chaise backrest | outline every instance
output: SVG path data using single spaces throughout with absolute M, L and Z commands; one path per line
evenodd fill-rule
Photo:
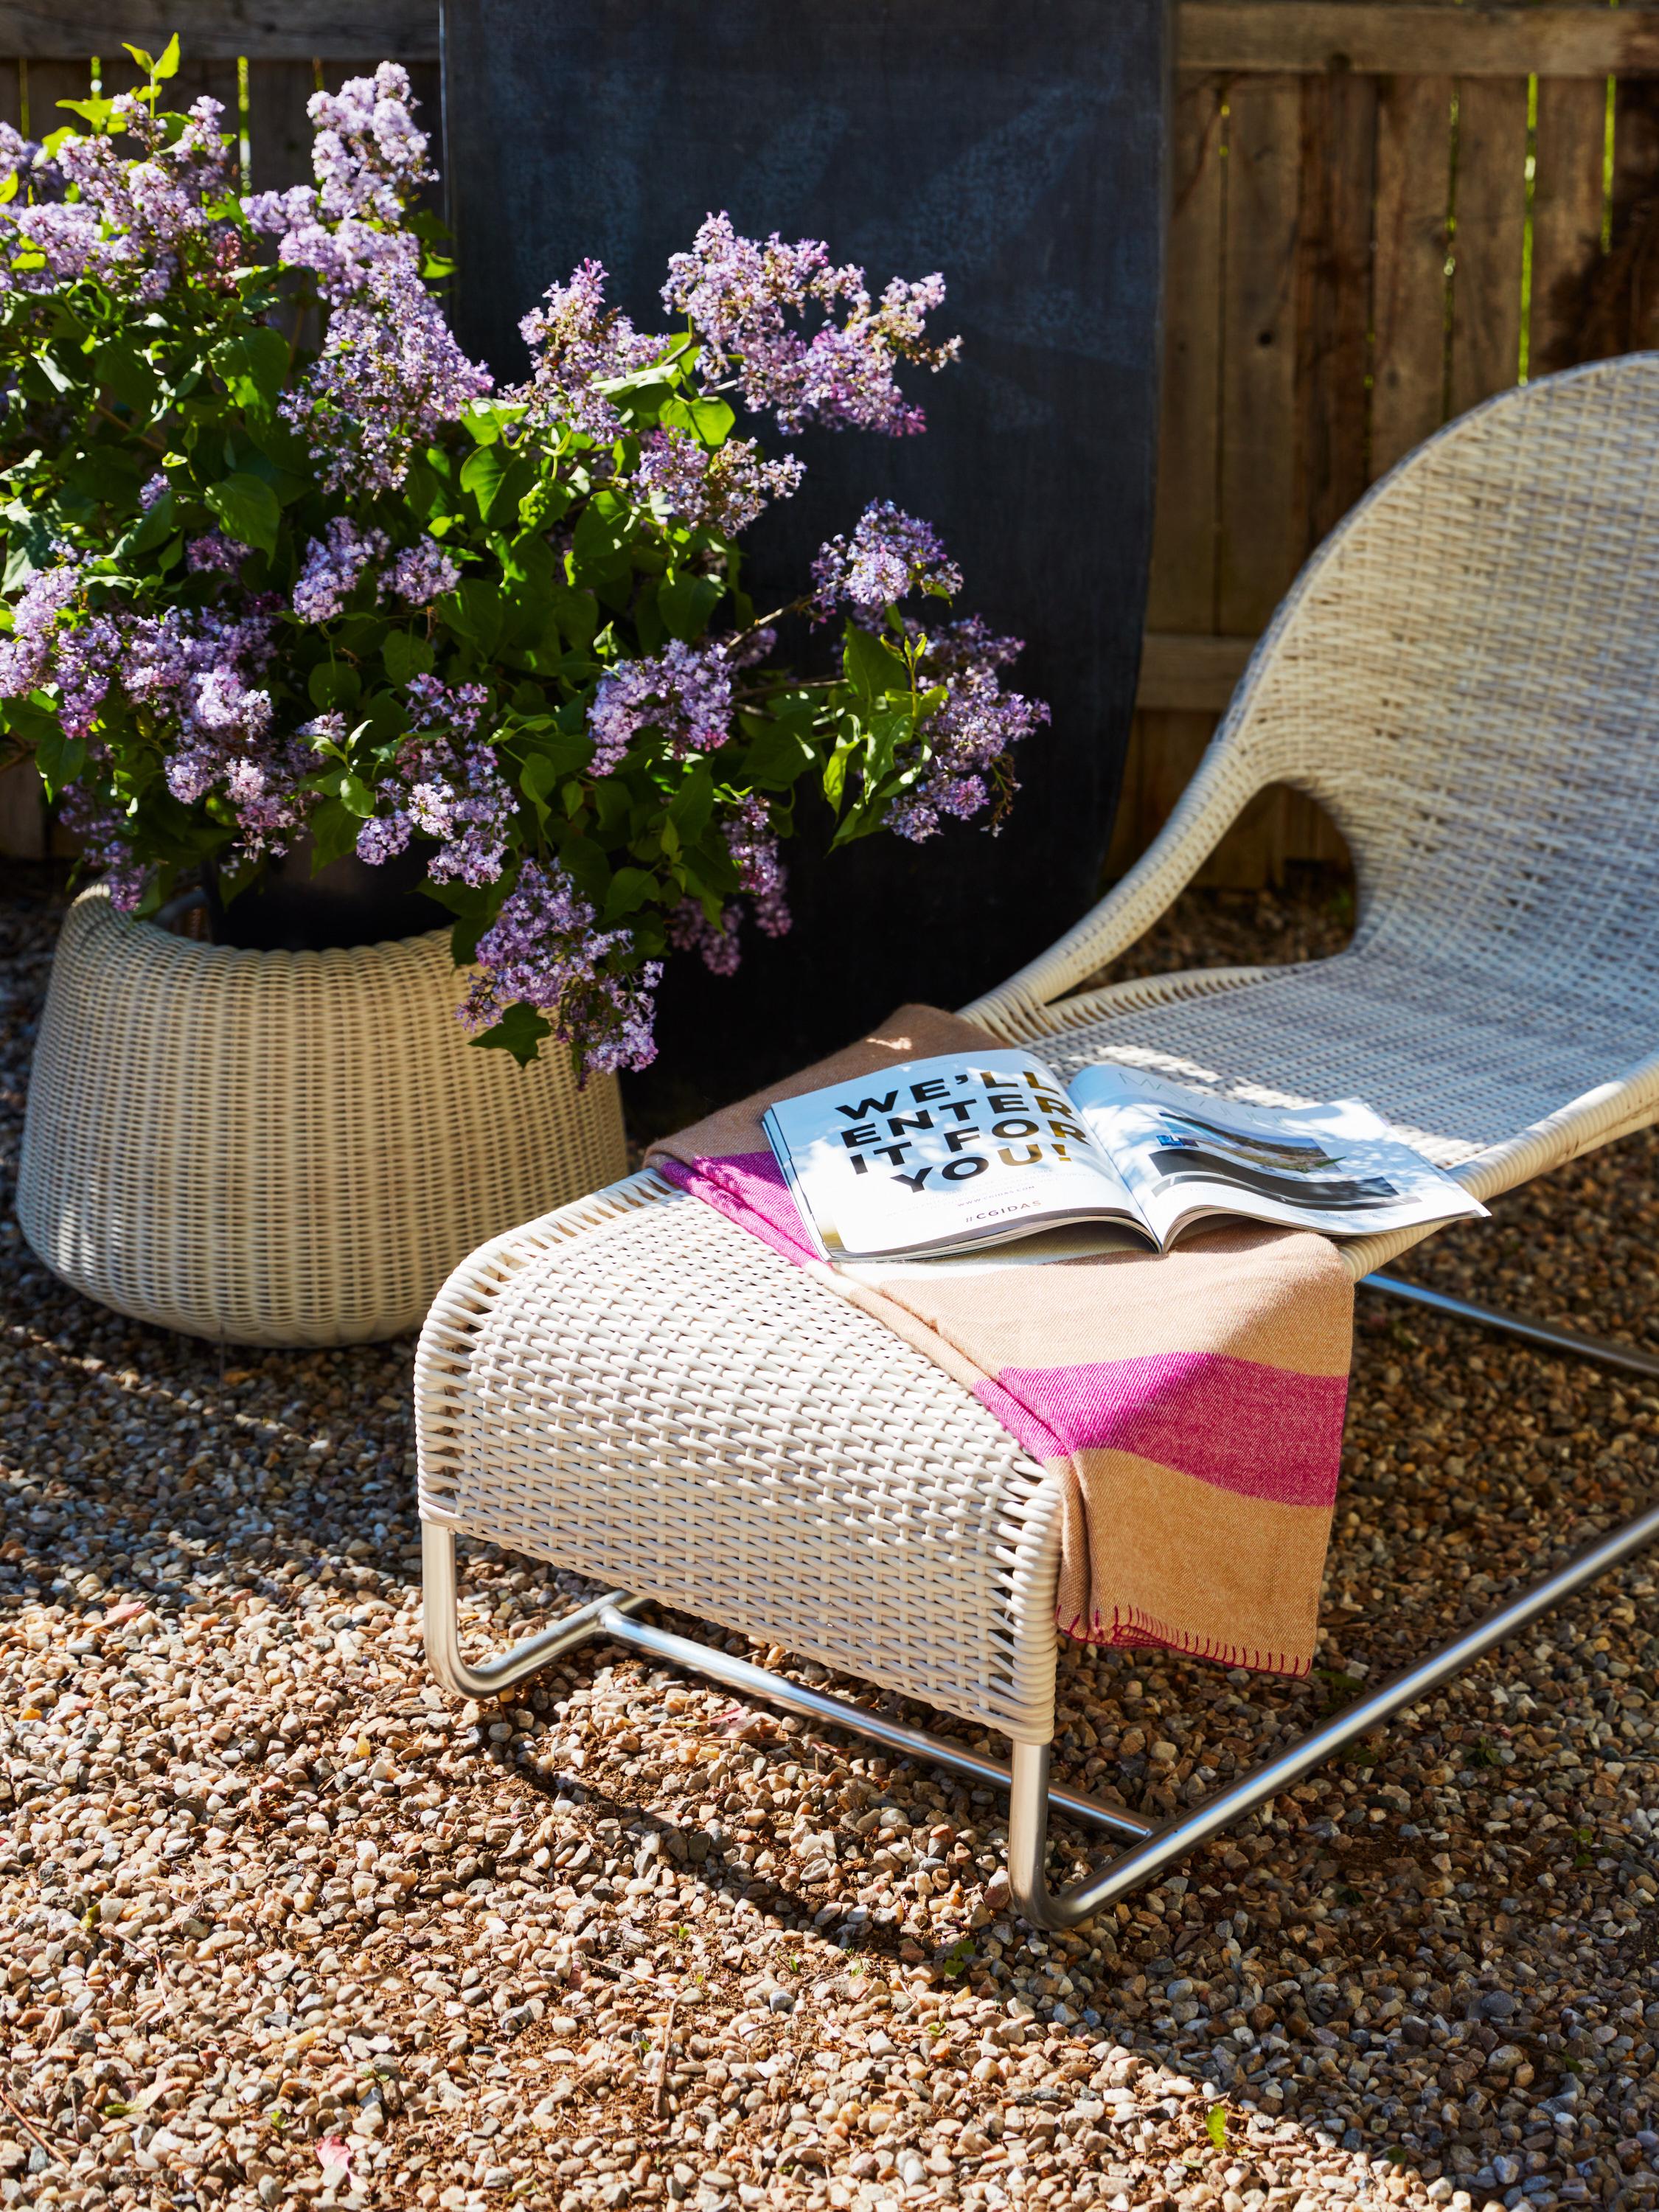
M 1252 788 L 1282 781 L 1312 794 L 1346 834 L 1359 876 L 1358 951 L 1387 951 L 1420 964 L 1477 962 L 1483 972 L 1592 993 L 1636 963 L 1659 969 L 1659 357 L 1650 352 L 1574 370 L 1504 394 L 1449 426 L 1382 480 L 1313 557 L 1274 619 L 1200 775 Z

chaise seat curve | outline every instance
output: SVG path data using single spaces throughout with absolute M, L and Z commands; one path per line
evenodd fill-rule
M 1110 1058 L 1265 1104 L 1358 1096 L 1484 1199 L 1649 1122 L 1659 1113 L 1659 356 L 1579 369 L 1500 397 L 1446 429 L 1380 483 L 1312 559 L 1260 646 L 1189 792 L 1152 850 L 1064 941 L 963 1012 L 1066 1073 Z M 741 1230 L 648 1170 L 487 1244 L 452 1276 L 428 1316 L 416 1366 L 422 1514 L 428 1528 L 429 1656 L 454 1687 L 504 1686 L 584 1633 L 675 1644 L 634 1620 L 652 1598 L 1008 1735 L 1014 1746 L 1011 1867 L 1024 1909 L 1054 1925 L 1081 1916 L 1293 1776 L 1280 1756 L 1253 1798 L 1200 1810 L 1157 1834 L 1120 1808 L 1080 1808 L 1136 1846 L 1071 1901 L 1048 1897 L 1040 1865 L 1054 1681 L 1059 1487 L 969 1393 L 915 1350 Z M 1334 817 L 1355 857 L 1359 922 L 1348 951 L 1292 967 L 1196 971 L 1097 988 L 1091 981 L 1170 906 L 1245 804 L 1273 781 L 1305 789 Z M 468 1668 L 455 1643 L 454 1535 L 502 1543 L 616 1587 L 613 1600 L 486 1668 Z M 1425 1664 L 1449 1671 L 1659 1531 L 1655 1512 Z M 1375 1696 L 1297 1750 L 1297 1771 L 1423 1688 L 1422 1668 L 1380 1708 Z M 1412 1234 L 1344 1247 L 1356 1277 L 1418 1240 Z M 681 1644 L 676 1656 L 736 1680 L 737 1663 Z M 751 1669 L 750 1686 L 787 1703 L 790 1686 Z

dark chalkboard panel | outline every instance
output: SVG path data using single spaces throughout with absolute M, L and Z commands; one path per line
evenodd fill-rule
M 1025 748 L 1024 787 L 1000 836 L 956 824 L 919 848 L 883 837 L 821 863 L 803 837 L 791 857 L 796 932 L 779 944 L 752 943 L 739 977 L 723 983 L 678 960 L 666 980 L 657 1097 L 725 1095 L 842 1041 L 906 996 L 955 1005 L 990 986 L 1074 921 L 1094 894 L 1112 821 L 1133 699 L 1148 567 L 1169 72 L 1163 0 L 447 0 L 443 29 L 447 191 L 462 256 L 455 313 L 465 343 L 509 379 L 524 373 L 518 317 L 586 255 L 611 270 L 611 295 L 646 326 L 669 326 L 657 297 L 667 261 L 708 210 L 727 209 L 741 230 L 825 237 L 836 258 L 863 262 L 872 285 L 942 270 L 951 293 L 937 328 L 963 334 L 963 362 L 908 386 L 928 409 L 927 434 L 902 441 L 817 433 L 795 442 L 810 467 L 805 491 L 755 532 L 756 592 L 799 590 L 814 547 L 880 495 L 935 521 L 968 579 L 961 605 L 1029 641 L 1012 680 L 1051 702 L 1054 726 Z

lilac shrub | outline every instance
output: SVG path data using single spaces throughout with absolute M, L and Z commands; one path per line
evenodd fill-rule
M 227 896 L 257 896 L 265 861 L 305 837 L 319 866 L 350 852 L 377 866 L 414 848 L 473 976 L 461 1014 L 479 1041 L 529 1058 L 550 1035 L 596 1070 L 645 1065 L 665 957 L 693 952 L 721 975 L 738 965 L 745 925 L 777 936 L 790 927 L 783 848 L 805 793 L 827 799 L 837 844 L 885 829 L 919 840 L 957 820 L 995 825 L 1014 791 L 1013 756 L 1047 711 L 1003 684 L 1018 643 L 948 611 L 963 579 L 930 524 L 878 501 L 821 550 L 800 597 L 760 613 L 742 587 L 738 537 L 802 481 L 799 457 L 766 447 L 766 426 L 915 435 L 926 424 L 901 375 L 945 368 L 958 348 L 927 331 L 945 290 L 937 274 L 872 289 L 820 241 L 745 239 L 717 213 L 671 263 L 662 297 L 674 329 L 644 331 L 608 303 L 604 268 L 586 261 L 523 319 L 531 373 L 505 391 L 459 348 L 432 285 L 449 267 L 417 195 L 434 176 L 404 71 L 391 64 L 312 100 L 314 182 L 279 193 L 245 193 L 216 102 L 166 111 L 176 41 L 134 94 L 66 104 L 76 119 L 36 143 L 0 124 L 0 318 L 8 489 L 0 637 L 0 727 L 40 768 L 120 907 L 147 915 L 210 864 Z

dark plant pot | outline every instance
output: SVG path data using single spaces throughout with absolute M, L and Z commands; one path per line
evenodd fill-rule
M 789 860 L 795 933 L 775 945 L 752 939 L 736 977 L 718 980 L 678 959 L 663 990 L 660 1061 L 639 1084 L 670 1117 L 699 1097 L 729 1097 L 841 1043 L 909 997 L 955 1006 L 997 984 L 1077 920 L 1098 892 L 1132 715 L 1146 600 L 1156 425 L 1169 86 L 1168 0 L 841 0 L 812 10 L 783 0 L 443 0 L 445 177 L 460 250 L 453 307 L 463 343 L 507 380 L 525 374 L 517 319 L 586 256 L 605 264 L 611 300 L 647 330 L 671 324 L 659 297 L 669 252 L 686 247 L 706 213 L 724 209 L 748 235 L 824 238 L 836 260 L 863 263 L 872 286 L 941 270 L 950 290 L 937 330 L 963 336 L 961 365 L 904 382 L 928 414 L 927 435 L 897 440 L 817 431 L 787 441 L 809 465 L 802 492 L 767 515 L 746 540 L 744 583 L 764 607 L 801 590 L 816 547 L 883 495 L 935 523 L 967 580 L 961 608 L 1027 641 L 1010 681 L 1051 704 L 1054 725 L 1022 748 L 1022 790 L 1001 836 L 957 823 L 922 847 L 888 836 L 823 860 L 824 823 L 806 808 Z
M 210 862 L 203 872 L 210 938 L 215 944 L 266 951 L 317 951 L 372 945 L 422 934 L 445 925 L 446 911 L 418 889 L 426 876 L 428 848 L 413 846 L 381 866 L 371 866 L 351 854 L 335 860 L 313 872 L 312 839 L 301 833 L 284 856 L 270 860 L 259 881 L 228 902 L 222 898 L 216 869 Z

